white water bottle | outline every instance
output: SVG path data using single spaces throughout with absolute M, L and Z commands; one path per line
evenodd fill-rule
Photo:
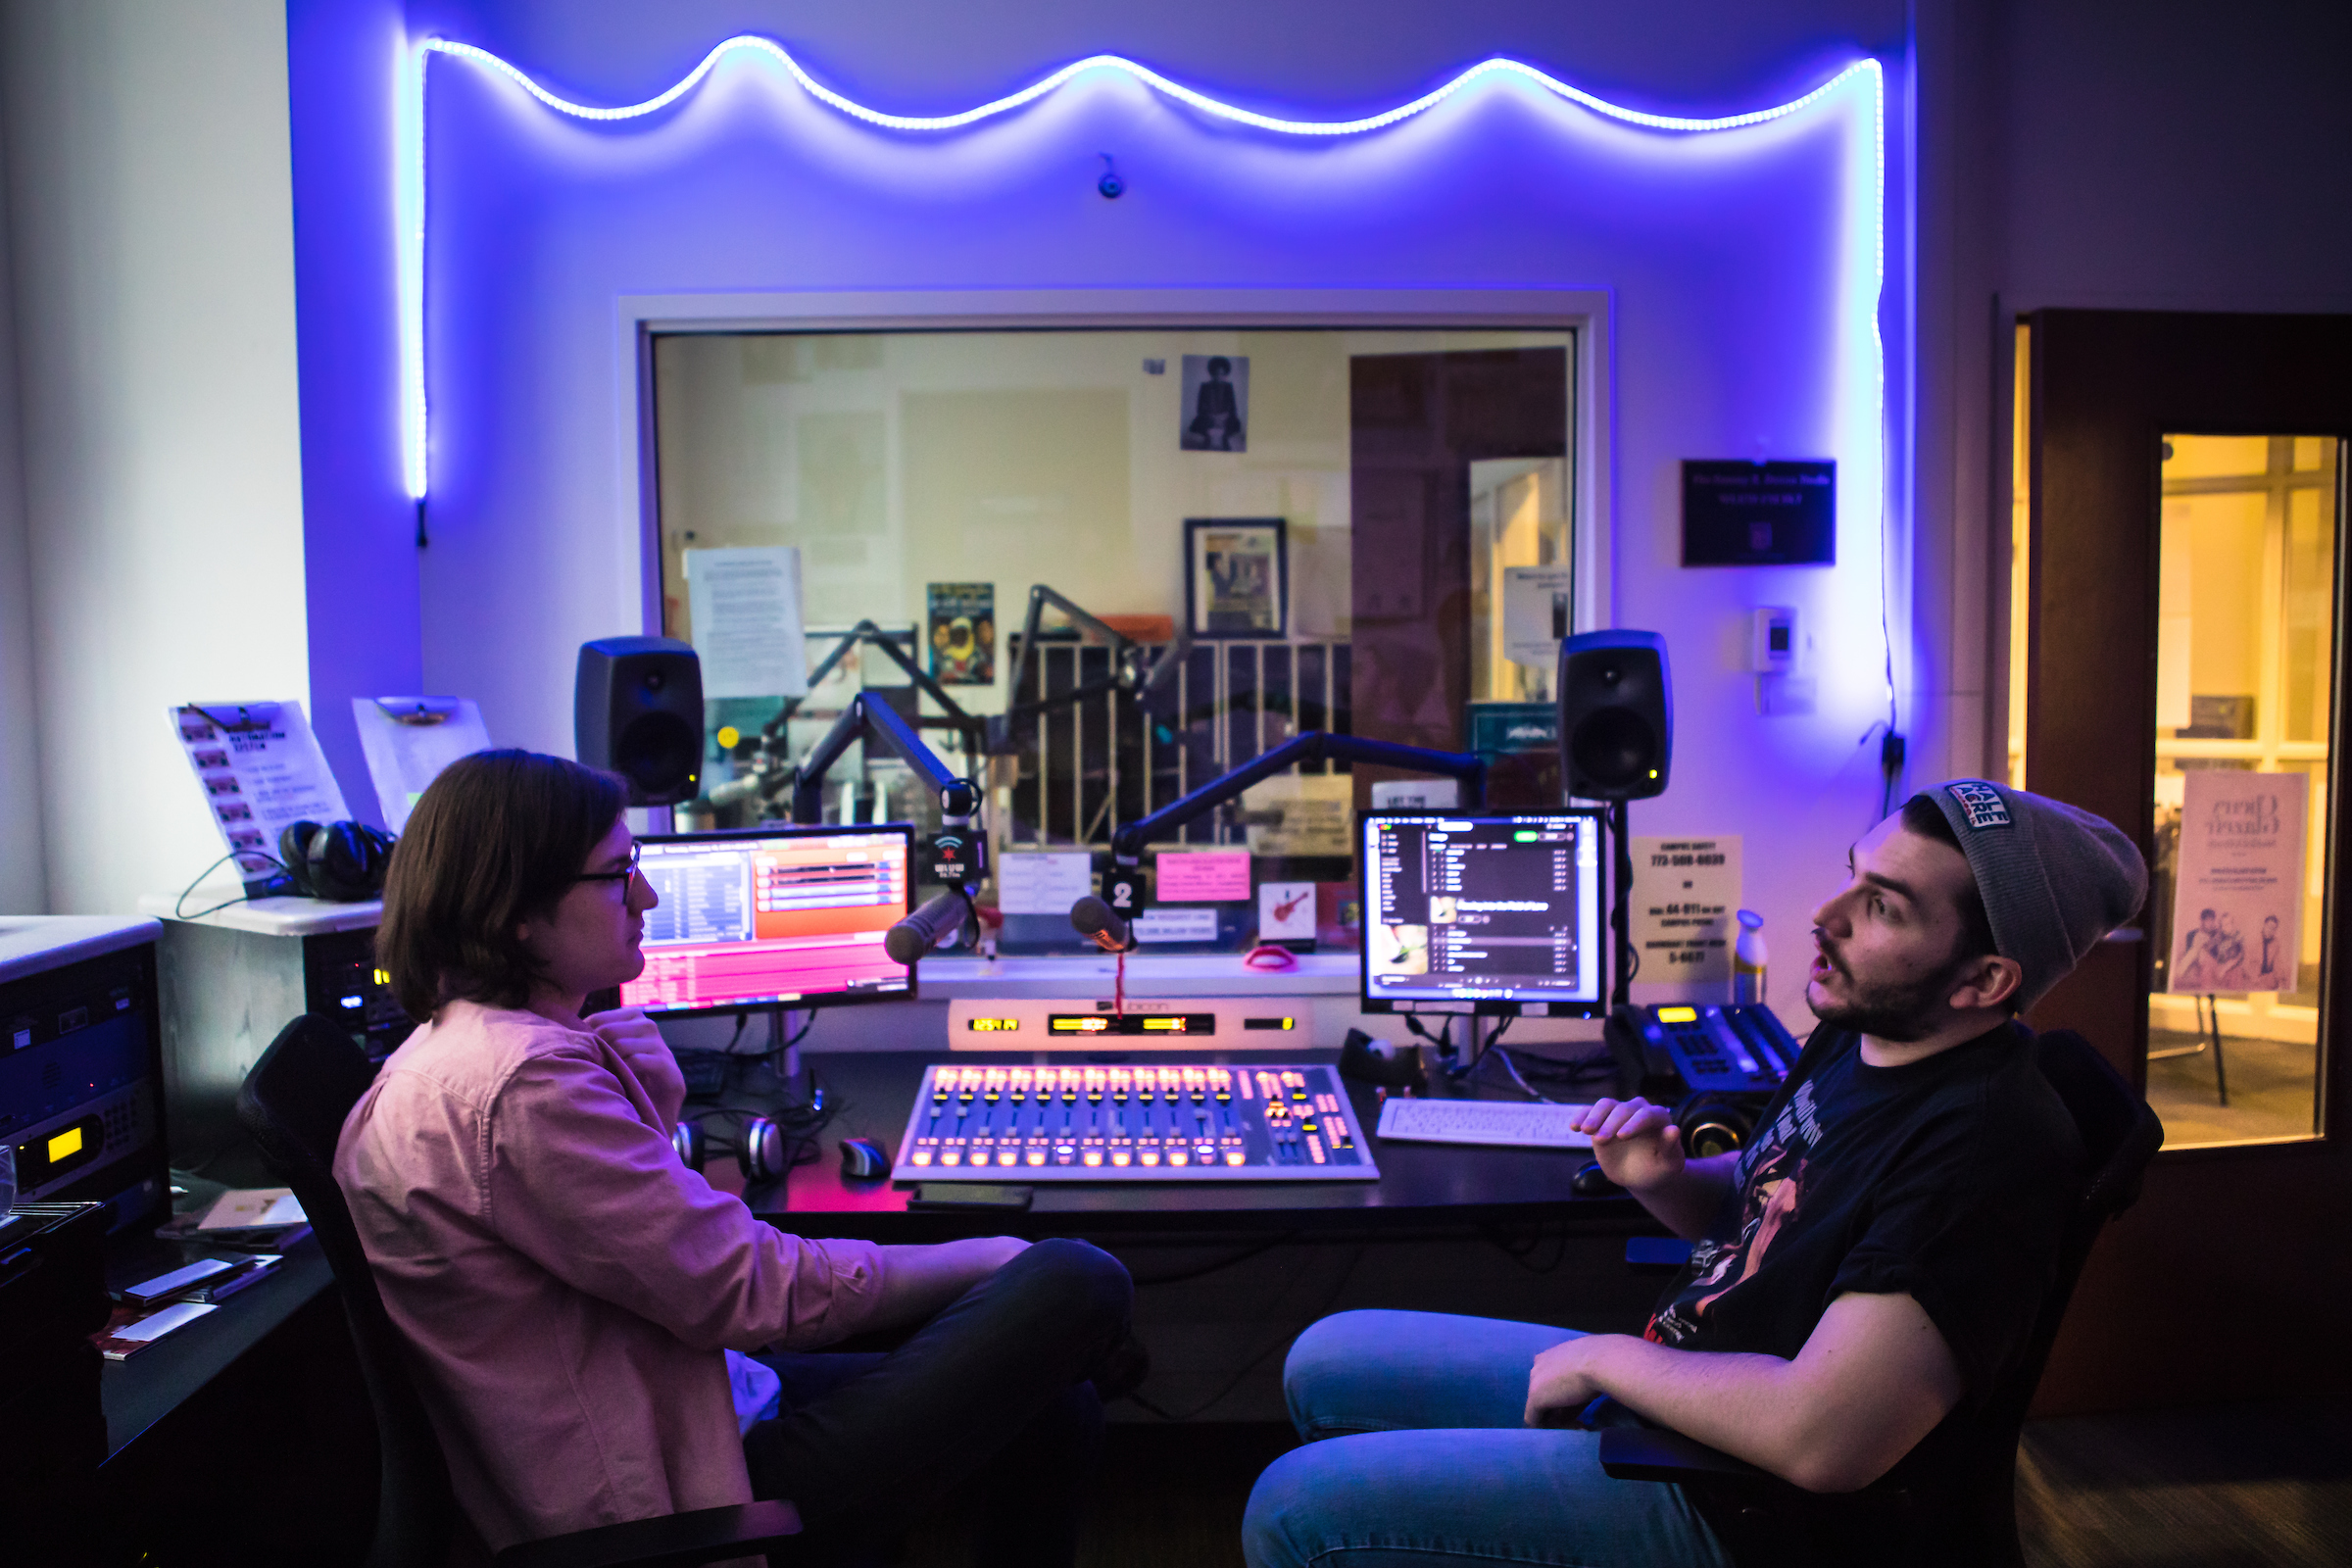
M 1735 1004 L 1763 1004 L 1766 1000 L 1768 952 L 1761 930 L 1764 918 L 1755 911 L 1742 909 L 1738 911 L 1740 930 L 1735 947 L 1733 1000 Z

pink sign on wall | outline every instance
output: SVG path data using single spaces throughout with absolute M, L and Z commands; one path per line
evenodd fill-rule
M 1162 853 L 1157 858 L 1156 903 L 1247 901 L 1251 895 L 1250 852 L 1244 850 L 1224 852 Z
M 2239 993 L 2296 991 L 2305 874 L 2305 834 L 2308 775 L 2301 772 L 2264 773 L 2217 768 L 2191 771 L 2186 776 L 2166 990 L 2177 993 Z

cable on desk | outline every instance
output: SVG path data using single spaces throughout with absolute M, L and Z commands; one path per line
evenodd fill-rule
M 211 862 L 191 881 L 174 902 L 173 918 L 183 920 L 195 920 L 237 904 L 250 902 L 252 895 L 246 892 L 192 913 L 184 910 L 185 900 L 213 871 L 229 860 L 244 858 L 263 859 L 290 875 L 290 869 L 278 858 L 257 850 L 234 850 Z

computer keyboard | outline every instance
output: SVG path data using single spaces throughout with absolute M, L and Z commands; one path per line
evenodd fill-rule
M 1376 1134 L 1383 1140 L 1544 1149 L 1591 1149 L 1591 1135 L 1572 1130 L 1570 1120 L 1588 1106 L 1556 1103 L 1406 1098 L 1392 1097 L 1383 1103 Z

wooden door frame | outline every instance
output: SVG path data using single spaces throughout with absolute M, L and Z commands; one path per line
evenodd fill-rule
M 2168 433 L 2352 436 L 2352 318 L 2049 310 L 2021 318 L 2032 329 L 2027 787 L 2106 816 L 2152 855 L 2162 440 Z M 2352 1205 L 2352 1127 L 2345 1122 L 2352 1054 L 2352 843 L 2343 824 L 2352 801 L 2352 765 L 2330 767 L 2319 1094 L 2326 1137 L 2306 1143 L 2169 1151 L 2150 1166 L 2141 1200 L 2094 1252 L 2044 1380 L 2039 1408 L 2082 1409 L 2183 1403 L 2352 1385 L 2352 1341 L 2314 1330 L 2352 1297 L 2352 1254 L 2340 1233 Z M 2078 1028 L 2144 1093 L 2150 953 L 2145 940 L 2104 944 L 2030 1015 L 2034 1026 Z M 2347 550 L 2336 555 L 2333 748 L 2352 742 L 2352 682 L 2340 674 L 2347 616 Z

